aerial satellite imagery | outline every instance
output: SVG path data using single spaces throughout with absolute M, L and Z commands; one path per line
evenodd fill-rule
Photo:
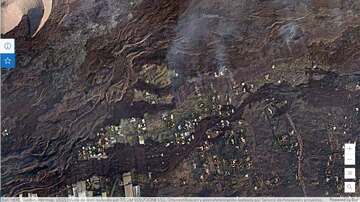
M 360 0 L 1 0 L 1 39 L 13 39 L 16 53 L 16 67 L 1 69 L 1 197 L 209 197 L 360 197 L 359 165 L 360 153 L 358 146 L 360 139 Z M 11 62 L 3 54 L 0 64 Z

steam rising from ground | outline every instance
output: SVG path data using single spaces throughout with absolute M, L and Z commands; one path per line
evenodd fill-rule
M 216 74 L 222 74 L 226 68 L 229 59 L 227 51 L 227 47 L 234 37 L 239 34 L 238 27 L 227 18 L 219 13 L 218 10 L 207 10 L 204 6 L 210 2 L 202 1 L 192 1 L 188 8 L 180 18 L 176 31 L 178 35 L 171 45 L 168 52 L 167 59 L 171 67 L 180 73 L 186 71 L 183 69 L 188 61 L 201 52 L 201 49 L 207 49 L 206 51 L 207 57 L 212 57 L 209 59 L 216 68 Z M 219 5 L 218 8 L 225 7 L 229 8 L 229 2 L 225 2 L 220 1 L 219 4 L 228 4 L 226 5 Z M 201 67 L 200 60 L 197 65 Z
M 170 68 L 175 70 L 179 76 L 175 79 L 184 82 L 191 83 L 191 86 L 198 86 L 200 91 L 207 90 L 202 88 L 206 82 L 208 87 L 210 81 L 206 74 L 213 78 L 224 78 L 221 82 L 227 81 L 222 85 L 223 91 L 228 91 L 231 87 L 231 83 L 233 80 L 233 75 L 231 71 L 230 57 L 228 48 L 240 35 L 240 29 L 229 16 L 224 16 L 229 12 L 222 10 L 225 9 L 231 12 L 241 12 L 245 1 L 198 1 L 194 0 L 190 4 L 186 11 L 180 17 L 176 30 L 176 36 L 168 50 L 167 59 Z M 196 69 L 196 75 L 188 72 L 188 69 Z M 216 9 L 208 9 L 210 7 Z M 237 6 L 234 9 L 233 5 Z

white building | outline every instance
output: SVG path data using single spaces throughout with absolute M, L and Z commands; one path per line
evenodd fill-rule
M 123 177 L 123 181 L 125 194 L 125 197 L 134 197 L 133 187 L 132 180 L 131 172 L 126 172 L 128 173 L 124 173 L 122 177 Z
M 80 181 L 78 182 L 74 185 L 73 186 L 73 196 L 76 197 L 92 197 L 93 195 L 93 191 L 87 191 L 86 188 L 86 182 L 84 181 Z
M 133 191 L 134 197 L 140 197 L 141 195 L 140 189 L 140 185 L 135 185 L 137 186 L 133 186 Z

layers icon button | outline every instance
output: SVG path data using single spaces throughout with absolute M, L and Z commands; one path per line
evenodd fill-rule
M 356 177 L 355 168 L 345 168 L 344 171 L 344 179 L 356 179 Z

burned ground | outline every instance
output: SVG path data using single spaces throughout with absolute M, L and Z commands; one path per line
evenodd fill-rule
M 152 172 L 156 181 L 147 183 L 150 191 L 144 195 L 175 196 L 338 196 L 343 194 L 343 173 L 342 145 L 346 142 L 359 140 L 360 126 L 360 43 L 360 4 L 356 1 L 245 1 L 206 0 L 180 1 L 161 0 L 125 1 L 65 0 L 56 2 L 49 20 L 33 39 L 28 36 L 24 23 L 2 37 L 16 37 L 18 62 L 15 69 L 2 72 L 1 130 L 9 133 L 1 137 L 2 195 L 12 196 L 25 192 L 35 192 L 45 196 L 62 195 L 66 186 L 94 175 L 112 177 L 133 169 L 142 174 Z M 160 136 L 157 130 L 148 137 L 145 145 L 118 144 L 107 150 L 108 159 L 79 161 L 78 154 L 82 146 L 98 141 L 96 135 L 101 128 L 118 123 L 123 119 L 151 117 L 156 126 L 156 117 L 168 112 L 181 114 L 195 112 L 202 117 L 191 133 L 194 137 L 190 144 L 174 144 L 168 147 L 166 143 L 173 141 L 171 134 Z M 138 90 L 144 90 L 157 97 L 157 101 L 166 96 L 172 97 L 170 102 L 152 102 L 135 97 Z M 211 103 L 221 107 L 204 112 L 195 107 L 199 100 L 216 97 Z M 167 75 L 158 78 L 143 69 L 167 70 Z M 197 164 L 193 171 L 190 162 Z

